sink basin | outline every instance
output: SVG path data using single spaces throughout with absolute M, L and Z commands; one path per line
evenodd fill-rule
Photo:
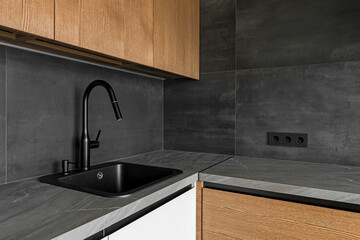
M 120 162 L 113 162 L 93 166 L 87 171 L 72 171 L 67 175 L 60 173 L 55 174 L 42 177 L 39 180 L 43 182 L 89 193 L 109 197 L 126 197 L 137 191 L 148 187 L 169 178 L 182 173 L 182 171 L 177 169 L 166 168 Z

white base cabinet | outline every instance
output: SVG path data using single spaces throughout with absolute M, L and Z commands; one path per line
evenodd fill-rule
M 108 236 L 108 240 L 171 240 L 196 240 L 196 191 L 194 187 L 186 192 L 140 218 L 114 233 Z

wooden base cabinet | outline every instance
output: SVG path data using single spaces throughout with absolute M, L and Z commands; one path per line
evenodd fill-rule
M 283 239 L 340 240 L 350 240 L 360 239 L 360 213 L 351 212 L 310 205 L 303 204 L 249 195 L 203 188 L 201 184 L 198 184 L 197 193 L 197 240 L 224 240 L 247 239 Z
M 195 240 L 196 229 L 195 224 L 196 219 L 195 188 L 193 188 L 142 217 L 114 233 L 108 236 L 108 240 L 185 240 Z

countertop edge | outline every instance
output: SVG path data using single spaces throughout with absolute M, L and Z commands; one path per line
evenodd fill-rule
M 174 183 L 133 202 L 125 206 L 119 208 L 103 216 L 89 222 L 65 233 L 54 238 L 54 240 L 82 239 L 87 238 L 112 225 L 151 205 L 184 188 L 185 187 L 195 183 L 198 179 L 198 172 L 191 175 Z
M 295 196 L 312 198 L 317 199 L 351 204 L 355 204 L 360 205 L 360 194 L 345 192 L 315 188 L 300 186 L 278 183 L 255 180 L 217 175 L 213 174 L 203 173 L 199 172 L 199 180 L 214 183 L 232 186 L 237 187 L 246 188 L 277 193 L 283 194 L 287 194 Z

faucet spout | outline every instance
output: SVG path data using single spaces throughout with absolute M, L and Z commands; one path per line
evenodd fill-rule
M 115 101 L 110 102 L 112 103 L 112 105 L 115 115 L 117 121 L 123 120 L 122 119 L 122 115 L 120 109 L 118 105 L 118 103 L 115 98 Z
M 113 109 L 117 121 L 122 120 L 122 115 L 114 92 L 110 84 L 103 80 L 95 80 L 88 85 L 83 95 L 83 99 L 82 112 L 83 122 L 81 142 L 81 154 L 80 158 L 81 158 L 80 166 L 83 171 L 87 171 L 90 167 L 90 150 L 92 147 L 88 131 L 88 102 L 90 94 L 93 89 L 98 86 L 104 87 L 109 96 Z M 92 145 L 98 147 L 98 141 L 97 144 Z

